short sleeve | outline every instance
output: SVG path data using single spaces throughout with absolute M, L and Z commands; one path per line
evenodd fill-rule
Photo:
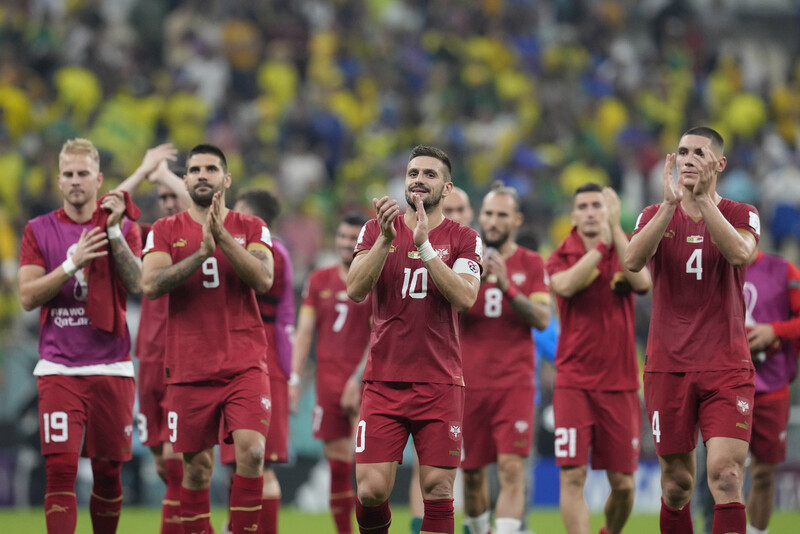
M 549 281 L 542 257 L 537 254 L 530 254 L 530 258 L 529 267 L 531 275 L 527 281 L 527 287 L 525 289 L 527 294 L 540 293 L 549 293 Z
M 550 277 L 551 276 L 559 272 L 566 270 L 569 266 L 566 256 L 562 253 L 560 248 L 550 254 L 546 263 L 546 271 Z
M 27 223 L 24 229 L 21 242 L 20 259 L 20 266 L 29 265 L 37 265 L 46 268 L 45 260 L 36 240 L 31 224 Z
M 746 230 L 752 234 L 758 243 L 760 236 L 760 217 L 756 208 L 751 205 L 742 203 L 737 205 L 734 210 L 732 210 L 730 223 L 738 230 L 742 229 Z
M 642 211 L 638 217 L 633 231 L 631 235 L 636 235 L 655 215 L 658 210 L 659 205 L 652 205 L 647 207 Z
M 250 248 L 253 245 L 258 245 L 263 246 L 272 251 L 273 249 L 271 234 L 266 224 L 260 219 L 256 217 L 253 217 L 248 219 L 247 223 L 246 248 Z
M 483 245 L 479 234 L 471 228 L 467 227 L 462 227 L 459 242 L 459 246 L 455 256 L 456 259 L 465 259 L 474 261 L 481 265 L 483 257 Z
M 379 226 L 376 218 L 367 222 L 362 228 L 359 234 L 357 242 L 354 251 L 354 256 L 361 252 L 370 250 L 374 244 L 379 232 Z
M 163 252 L 169 254 L 171 253 L 171 249 L 169 241 L 169 230 L 165 219 L 160 219 L 154 223 L 146 239 L 145 245 L 141 254 L 146 255 L 151 252 Z

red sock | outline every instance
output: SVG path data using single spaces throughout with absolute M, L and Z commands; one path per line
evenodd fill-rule
M 180 458 L 165 459 L 166 485 L 166 490 L 164 498 L 162 502 L 162 513 L 161 534 L 181 534 L 182 530 L 180 518 L 180 496 L 183 474 L 183 462 Z
M 426 533 L 447 534 L 454 534 L 454 516 L 453 499 L 423 500 L 424 506 L 424 513 L 421 531 Z
M 90 502 L 90 512 L 94 534 L 114 534 L 117 529 L 122 503 L 121 471 L 122 463 L 114 461 L 91 459 L 93 478 L 93 487 Z
M 270 497 L 268 498 L 263 498 L 261 502 L 262 506 L 259 518 L 259 534 L 278 534 L 278 520 L 281 501 L 280 497 Z
M 330 460 L 331 481 L 330 486 L 330 507 L 334 522 L 337 530 L 337 534 L 352 534 L 352 525 L 351 520 L 354 503 L 354 495 L 352 483 L 352 476 L 353 464 L 349 462 L 345 462 L 336 460 Z
M 744 504 L 736 502 L 730 502 L 732 503 L 714 505 L 714 517 L 712 534 L 728 534 L 732 533 L 741 534 L 745 534 L 746 530 L 746 513 Z
M 46 489 L 44 505 L 47 530 L 48 534 L 73 534 L 76 528 L 77 520 L 77 505 L 75 491 L 75 484 L 78 467 L 78 454 L 54 454 L 45 457 L 46 471 Z
M 261 499 L 263 484 L 263 476 L 252 478 L 245 477 L 235 474 L 231 485 L 230 508 L 230 527 L 233 534 L 242 534 L 257 531 L 259 527 L 259 518 L 262 508 Z
M 386 501 L 377 506 L 371 507 L 363 506 L 357 498 L 354 498 L 357 522 L 359 526 L 359 530 L 361 534 L 388 534 L 391 521 L 391 513 L 388 502 Z
M 693 534 L 693 528 L 691 519 L 690 502 L 685 505 L 682 509 L 678 510 L 672 509 L 666 506 L 662 497 L 661 501 L 660 522 L 660 532 L 663 534 Z
M 180 493 L 180 511 L 182 531 L 185 534 L 191 534 L 205 531 L 210 533 L 210 513 L 209 488 L 197 490 L 192 490 L 181 486 Z

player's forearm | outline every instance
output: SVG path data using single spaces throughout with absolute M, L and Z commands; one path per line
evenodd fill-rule
M 164 268 L 156 269 L 149 268 L 146 261 L 144 263 L 141 284 L 143 293 L 151 300 L 158 298 L 172 291 L 181 285 L 193 274 L 197 271 L 209 256 L 202 253 L 199 248 L 194 253 L 177 263 Z
M 638 293 L 644 293 L 650 290 L 652 286 L 652 281 L 648 268 L 642 268 L 637 273 L 625 268 L 625 257 L 629 242 L 628 238 L 624 231 L 619 226 L 613 232 L 615 250 L 619 261 L 622 267 L 623 275 L 630 285 L 633 290 Z
M 565 298 L 569 298 L 586 288 L 591 283 L 593 273 L 604 255 L 596 247 L 585 253 L 576 263 L 567 269 L 551 275 L 550 280 L 550 286 L 554 293 Z
M 550 319 L 550 307 L 549 303 L 536 302 L 519 291 L 510 302 L 512 308 L 517 316 L 527 324 L 534 327 L 538 330 L 543 330 L 548 326 Z
M 355 302 L 360 302 L 364 301 L 369 293 L 374 287 L 378 280 L 385 264 L 392 242 L 379 238 L 370 250 L 355 257 L 348 272 L 346 283 L 348 297 Z
M 298 322 L 292 353 L 292 373 L 296 373 L 302 375 L 310 351 L 313 338 L 313 320 L 309 323 L 306 316 L 302 310 L 301 311 Z
M 182 206 L 191 206 L 191 198 L 182 179 L 168 169 L 157 169 L 151 176 L 158 184 L 168 188 L 174 192 L 179 199 Z
M 659 207 L 654 217 L 635 235 L 631 239 L 626 249 L 624 260 L 622 263 L 623 268 L 632 272 L 639 272 L 644 268 L 647 262 L 655 253 L 666 229 L 675 211 L 676 205 L 670 204 L 664 202 Z
M 20 275 L 19 291 L 21 304 L 24 310 L 30 311 L 44 305 L 55 297 L 61 289 L 72 277 L 66 273 L 62 267 L 58 266 L 52 271 L 35 279 L 23 280 Z M 28 266 L 22 266 L 21 271 L 27 267 Z
M 116 187 L 113 191 L 125 191 L 132 195 L 136 192 L 141 184 L 147 177 L 145 172 L 141 168 L 137 168 L 132 174 Z
M 739 267 L 747 265 L 755 259 L 756 242 L 752 236 L 744 235 L 739 231 L 723 216 L 718 207 L 711 198 L 703 197 L 696 202 L 713 241 L 726 259 L 734 267 Z
M 142 263 L 140 258 L 136 257 L 131 250 L 123 235 L 118 237 L 109 239 L 116 275 L 122 282 L 126 290 L 130 294 L 139 294 L 141 290 Z
M 463 313 L 469 310 L 474 304 L 477 299 L 480 281 L 476 278 L 468 279 L 455 272 L 442 261 L 438 255 L 423 263 L 427 269 L 431 279 L 441 294 L 455 307 L 458 312 Z M 474 283 L 470 282 L 474 279 Z
M 274 278 L 274 261 L 271 252 L 262 250 L 248 250 L 237 243 L 229 233 L 225 230 L 224 234 L 217 240 L 219 247 L 228 259 L 240 278 L 258 294 L 265 294 L 272 286 Z

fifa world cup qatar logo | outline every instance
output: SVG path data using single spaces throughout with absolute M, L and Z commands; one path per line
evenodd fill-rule
M 86 302 L 88 298 L 88 286 L 85 275 L 84 268 L 82 268 L 77 270 L 74 276 L 73 295 L 76 300 Z M 77 246 L 77 243 L 73 243 L 68 249 L 66 254 L 66 258 L 72 257 Z
M 756 325 L 756 321 L 753 317 L 753 312 L 757 302 L 758 296 L 758 292 L 756 286 L 751 282 L 745 281 L 743 288 L 743 293 L 745 305 L 745 324 L 748 326 Z

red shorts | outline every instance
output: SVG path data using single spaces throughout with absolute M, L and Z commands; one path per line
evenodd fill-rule
M 645 403 L 654 438 L 656 451 L 659 456 L 692 452 L 696 446 L 699 427 L 704 442 L 713 437 L 727 437 L 740 439 L 749 442 L 751 435 L 755 372 L 751 369 L 676 373 L 644 372 Z
M 463 427 L 464 441 L 464 454 L 461 467 L 465 469 L 476 469 L 496 462 L 499 453 L 512 454 L 527 457 L 531 451 L 534 416 L 534 387 L 517 387 L 506 390 L 468 388 L 465 393 L 464 423 Z
M 317 390 L 317 404 L 313 407 L 312 422 L 312 427 L 313 437 L 318 440 L 329 441 L 337 439 L 352 437 L 352 421 L 350 415 L 340 406 L 341 391 L 338 396 L 321 394 L 319 384 Z
M 227 381 L 213 381 L 184 384 L 168 384 L 166 397 L 168 410 L 167 420 L 169 433 L 168 438 L 176 452 L 199 452 L 217 444 L 221 435 L 225 442 L 231 443 L 233 430 L 246 429 L 256 431 L 266 436 L 270 425 L 270 417 L 272 413 L 268 375 L 261 369 L 251 368 Z
M 137 383 L 139 402 L 139 412 L 137 416 L 137 422 L 141 443 L 146 446 L 156 446 L 166 441 L 168 434 L 166 422 L 166 407 L 165 403 L 166 387 L 164 366 L 163 362 L 153 361 L 139 361 Z
M 43 455 L 67 453 L 79 453 L 83 456 L 93 458 L 107 458 L 114 461 L 129 461 L 132 455 L 133 409 L 135 398 L 135 382 L 133 378 L 101 375 L 79 376 L 48 375 L 37 377 L 41 451 Z
M 363 390 L 360 418 L 357 428 L 355 453 L 356 463 L 402 462 L 402 455 L 409 436 L 413 436 L 420 464 L 441 467 L 458 467 L 461 457 L 464 387 L 446 384 L 390 382 L 367 382 Z
M 787 390 L 773 393 L 756 393 L 754 402 L 752 434 L 750 444 L 750 450 L 752 455 L 762 462 L 776 464 L 783 462 L 786 458 L 786 445 L 787 429 L 790 412 L 790 398 Z
M 591 469 L 602 469 L 614 472 L 633 473 L 637 470 L 640 447 L 641 423 L 641 409 L 638 393 L 634 391 L 596 391 L 562 387 L 556 387 L 553 394 L 553 402 L 555 425 L 555 453 L 557 466 L 575 466 L 588 464 L 589 452 L 591 447 Z
M 270 420 L 269 429 L 266 437 L 265 460 L 272 463 L 284 463 L 288 461 L 288 433 L 289 411 L 288 387 L 285 378 L 273 379 L 270 374 L 270 393 L 272 414 Z M 220 463 L 225 464 L 235 463 L 235 448 L 233 444 L 225 443 L 221 426 L 220 431 Z

